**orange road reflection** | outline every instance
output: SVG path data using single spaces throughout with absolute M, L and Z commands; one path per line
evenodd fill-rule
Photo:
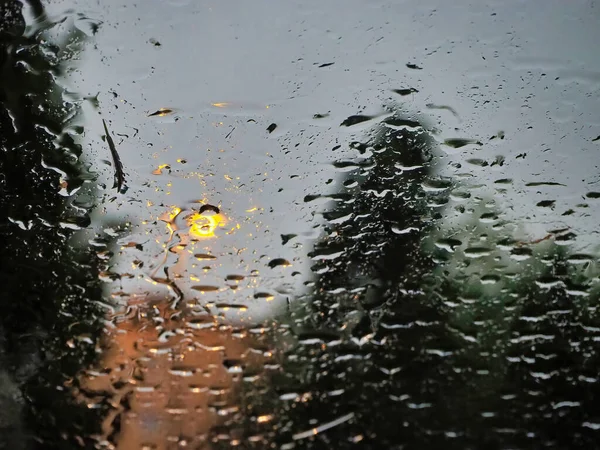
M 194 299 L 183 298 L 173 303 L 173 295 L 167 294 L 163 296 L 129 296 L 119 310 L 106 318 L 108 323 L 98 350 L 102 355 L 97 363 L 79 375 L 75 396 L 91 408 L 108 405 L 109 412 L 105 416 L 98 442 L 111 443 L 107 448 L 124 449 L 144 448 L 161 449 L 178 448 L 211 449 L 217 440 L 234 445 L 241 437 L 244 410 L 240 405 L 244 373 L 250 371 L 256 376 L 273 355 L 242 327 L 225 324 L 219 321 Z M 180 208 L 174 207 L 160 218 L 167 225 L 166 248 L 167 253 L 176 232 L 184 248 L 196 241 L 217 238 L 219 229 L 227 224 L 226 216 L 214 210 L 201 212 L 194 211 L 185 216 Z M 183 271 L 190 262 L 185 251 L 177 252 L 177 262 L 172 268 Z M 182 221 L 188 226 L 184 231 L 177 227 Z

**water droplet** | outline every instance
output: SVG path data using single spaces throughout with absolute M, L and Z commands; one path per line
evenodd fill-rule
M 219 290 L 220 289 L 218 286 L 208 285 L 196 285 L 191 287 L 193 290 L 201 292 L 214 292 Z
M 198 254 L 194 254 L 194 257 L 199 260 L 213 260 L 217 259 L 217 257 L 213 255 L 209 254 L 201 253 L 196 253 Z
M 444 239 L 440 239 L 435 242 L 435 246 L 441 249 L 448 250 L 446 251 L 451 252 L 451 253 L 455 251 L 456 247 L 460 247 L 463 243 L 459 240 L 450 238 L 446 238 Z
M 572 264 L 585 264 L 589 263 L 593 261 L 593 257 L 591 255 L 581 254 L 573 254 L 568 257 L 567 261 Z
M 226 281 L 238 281 L 236 282 L 243 281 L 245 278 L 245 276 L 241 275 L 231 274 L 226 276 Z
M 285 259 L 281 258 L 275 258 L 268 263 L 268 267 L 273 268 L 281 266 L 282 267 L 287 267 L 291 265 L 290 262 Z
M 464 252 L 465 256 L 471 258 L 479 258 L 489 256 L 492 254 L 492 249 L 485 247 L 469 247 L 464 250 Z
M 273 300 L 276 297 L 272 294 L 267 292 L 256 292 L 253 297 L 255 298 L 253 299 L 259 299 L 269 301 Z
M 420 230 L 419 229 L 415 227 L 411 227 L 401 228 L 396 225 L 392 225 L 391 227 L 391 231 L 395 234 L 401 235 L 406 234 L 413 232 L 417 232 Z
M 537 203 L 536 206 L 540 207 L 544 207 L 553 208 L 555 204 L 555 200 L 544 200 Z
M 510 254 L 511 258 L 517 261 L 523 261 L 528 259 L 533 256 L 533 252 L 530 248 L 524 247 L 518 247 L 512 249 Z
M 481 277 L 481 283 L 484 284 L 494 284 L 498 283 L 501 279 L 502 278 L 498 275 L 494 274 L 488 274 Z
M 158 110 L 152 113 L 148 114 L 148 117 L 154 117 L 152 116 L 162 117 L 170 114 L 174 112 L 174 109 L 166 108 L 159 108 Z
M 472 139 L 458 138 L 452 138 L 448 139 L 445 139 L 443 143 L 448 146 L 454 148 L 461 148 L 467 145 L 475 144 L 476 145 L 481 146 L 483 145 L 480 141 Z

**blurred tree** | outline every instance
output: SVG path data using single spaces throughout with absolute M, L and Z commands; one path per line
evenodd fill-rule
M 40 2 L 32 2 L 32 9 L 38 17 L 36 27 L 26 35 L 21 3 L 13 0 L 0 0 L 0 239 L 3 250 L 0 254 L 0 362 L 3 384 L 14 387 L 9 423 L 0 423 L 0 436 L 9 440 L 5 448 L 70 448 L 67 436 L 61 437 L 56 430 L 86 428 L 88 434 L 95 426 L 97 412 L 76 406 L 63 392 L 80 366 L 94 358 L 94 340 L 101 324 L 93 300 L 101 297 L 98 277 L 99 263 L 94 253 L 71 247 L 70 241 L 75 232 L 89 223 L 87 208 L 73 194 L 94 177 L 84 169 L 80 160 L 81 150 L 69 132 L 70 119 L 77 113 L 77 106 L 63 99 L 64 92 L 57 82 L 62 70 L 62 50 L 44 36 L 54 24 L 44 19 Z M 81 38 L 73 32 L 71 39 Z
M 281 401 L 274 438 L 282 448 L 325 448 L 406 449 L 429 448 L 597 448 L 598 408 L 598 357 L 593 348 L 600 332 L 597 309 L 598 273 L 590 255 L 569 255 L 568 248 L 555 244 L 573 238 L 563 231 L 539 242 L 526 243 L 513 239 L 509 226 L 491 218 L 499 216 L 483 202 L 469 211 L 458 205 L 464 219 L 457 225 L 446 225 L 442 219 L 449 196 L 469 189 L 436 174 L 435 141 L 425 128 L 399 113 L 383 121 L 367 142 L 352 145 L 361 153 L 354 163 L 358 168 L 335 197 L 338 206 L 325 215 L 330 224 L 311 256 L 316 260 L 314 297 L 305 311 L 296 312 L 295 334 L 298 344 L 286 355 L 280 377 L 274 380 L 275 399 L 289 392 L 300 393 L 296 400 Z M 269 408 L 254 396 L 259 415 Z

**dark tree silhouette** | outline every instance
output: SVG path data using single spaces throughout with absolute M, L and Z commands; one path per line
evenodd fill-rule
M 600 331 L 597 309 L 597 275 L 592 258 L 586 255 L 569 256 L 569 250 L 550 241 L 531 244 L 512 241 L 505 231 L 479 223 L 483 213 L 475 207 L 453 239 L 444 235 L 440 209 L 457 183 L 438 177 L 434 171 L 436 145 L 429 131 L 399 114 L 385 120 L 366 143 L 353 144 L 363 155 L 353 162 L 358 168 L 345 185 L 351 187 L 336 195 L 337 206 L 326 215 L 332 224 L 314 250 L 316 280 L 313 298 L 304 311 L 298 312 L 295 328 L 297 344 L 286 356 L 280 378 L 274 381 L 277 397 L 290 392 L 301 393 L 300 401 L 283 401 L 278 407 L 278 426 L 272 437 L 285 448 L 324 448 L 407 449 L 430 448 L 597 448 L 598 358 L 593 346 Z M 484 237 L 488 247 L 472 247 Z M 516 263 L 509 257 L 520 256 L 524 261 Z
M 0 396 L 1 409 L 11 409 L 5 423 L 0 423 L 0 440 L 6 439 L 6 448 L 71 448 L 79 427 L 84 437 L 94 430 L 97 412 L 72 404 L 68 391 L 73 376 L 80 367 L 94 358 L 93 341 L 99 330 L 98 316 L 92 300 L 101 296 L 97 275 L 99 268 L 95 253 L 73 247 L 70 242 L 75 230 L 89 224 L 86 206 L 70 194 L 92 178 L 80 162 L 81 149 L 66 130 L 69 116 L 77 111 L 75 105 L 64 102 L 61 97 L 62 90 L 55 80 L 61 71 L 58 55 L 61 49 L 43 39 L 43 25 L 31 35 L 26 36 L 21 3 L 13 0 L 1 0 L 0 5 L 0 240 L 2 248 L 0 255 L 0 362 L 3 383 L 2 390 L 13 389 L 11 398 Z M 44 15 L 40 3 L 33 2 L 33 11 L 39 16 Z M 61 436 L 58 430 L 72 430 L 73 436 Z

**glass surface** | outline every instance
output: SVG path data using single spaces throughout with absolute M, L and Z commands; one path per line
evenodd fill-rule
M 0 304 L 0 448 L 199 449 L 465 449 L 600 448 L 599 359 L 600 83 L 600 5 L 594 0 L 414 1 L 166 1 L 0 0 Z

